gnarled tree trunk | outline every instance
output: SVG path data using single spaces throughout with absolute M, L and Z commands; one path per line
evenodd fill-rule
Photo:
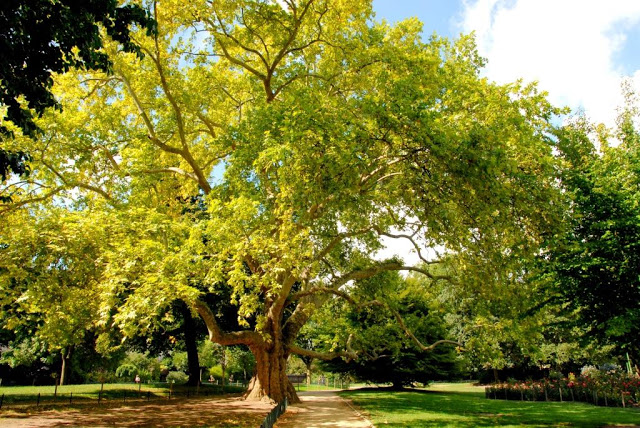
M 277 338 L 269 345 L 249 345 L 250 349 L 254 355 L 256 362 L 256 367 L 254 375 L 251 380 L 245 398 L 249 400 L 256 400 L 280 402 L 286 397 L 289 403 L 296 403 L 300 401 L 294 387 L 288 379 L 286 371 L 286 364 L 288 355 L 285 350 L 284 344 L 281 338 L 281 333 L 276 332 L 273 337 Z

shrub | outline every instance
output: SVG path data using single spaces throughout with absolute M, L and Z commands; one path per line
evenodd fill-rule
M 179 371 L 170 371 L 168 375 L 167 376 L 167 382 L 170 383 L 174 383 L 180 385 L 186 384 L 189 378 L 188 375 L 183 372 Z

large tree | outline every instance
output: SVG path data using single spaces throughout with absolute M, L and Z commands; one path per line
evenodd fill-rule
M 638 275 L 640 268 L 640 136 L 637 127 L 639 114 L 637 96 L 627 86 L 626 91 L 627 104 L 621 111 L 617 128 L 611 132 L 602 127 L 594 127 L 584 118 L 579 118 L 559 132 L 559 149 L 563 160 L 562 183 L 572 201 L 568 217 L 568 230 L 552 241 L 543 261 L 550 301 L 560 302 L 584 328 L 586 341 L 597 341 L 601 345 L 615 345 L 618 352 L 629 352 L 636 362 L 640 357 L 640 348 L 636 339 L 639 333 L 640 311 L 640 279 Z M 599 137 L 599 147 L 594 146 L 593 136 Z
M 146 56 L 141 64 L 131 55 L 113 52 L 114 75 L 64 75 L 55 86 L 68 109 L 50 113 L 39 122 L 44 132 L 34 153 L 34 171 L 29 179 L 14 186 L 14 202 L 0 206 L 7 213 L 34 204 L 73 199 L 77 210 L 101 210 L 115 231 L 105 254 L 105 273 L 100 287 L 103 323 L 120 327 L 125 334 L 138 334 L 165 313 L 170 302 L 180 297 L 203 318 L 214 343 L 248 346 L 256 358 L 256 372 L 247 397 L 295 400 L 295 392 L 285 374 L 289 354 L 310 354 L 293 342 L 314 311 L 350 284 L 386 271 L 413 270 L 443 282 L 453 278 L 394 260 L 381 261 L 372 256 L 386 238 L 400 239 L 417 249 L 429 247 L 456 254 L 461 263 L 472 264 L 491 281 L 503 274 L 501 261 L 531 255 L 554 220 L 555 189 L 549 120 L 555 111 L 534 86 L 496 85 L 478 76 L 484 61 L 477 55 L 472 38 L 421 40 L 421 23 L 412 19 L 391 27 L 374 21 L 369 1 L 301 0 L 265 1 L 227 0 L 156 3 L 157 36 L 136 38 Z M 235 308 L 240 327 L 231 332 L 220 325 L 220 316 L 205 300 L 229 297 Z M 354 353 L 344 350 L 312 356 L 325 359 Z

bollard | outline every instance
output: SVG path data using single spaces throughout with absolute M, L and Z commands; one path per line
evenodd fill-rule
M 563 402 L 562 392 L 562 388 L 560 386 L 559 390 L 560 402 Z
M 621 396 L 622 406 L 624 409 L 625 407 L 624 392 L 621 392 Z M 1 403 L 2 403 L 0 400 L 0 409 L 1 407 Z M 4 398 L 4 395 L 3 396 Z

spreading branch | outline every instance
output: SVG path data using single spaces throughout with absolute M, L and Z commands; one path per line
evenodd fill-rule
M 236 345 L 241 344 L 249 346 L 262 345 L 264 341 L 261 335 L 256 332 L 250 331 L 224 332 L 220 327 L 213 313 L 206 303 L 196 300 L 193 305 L 198 313 L 204 321 L 209 333 L 209 339 L 213 342 L 223 345 Z

